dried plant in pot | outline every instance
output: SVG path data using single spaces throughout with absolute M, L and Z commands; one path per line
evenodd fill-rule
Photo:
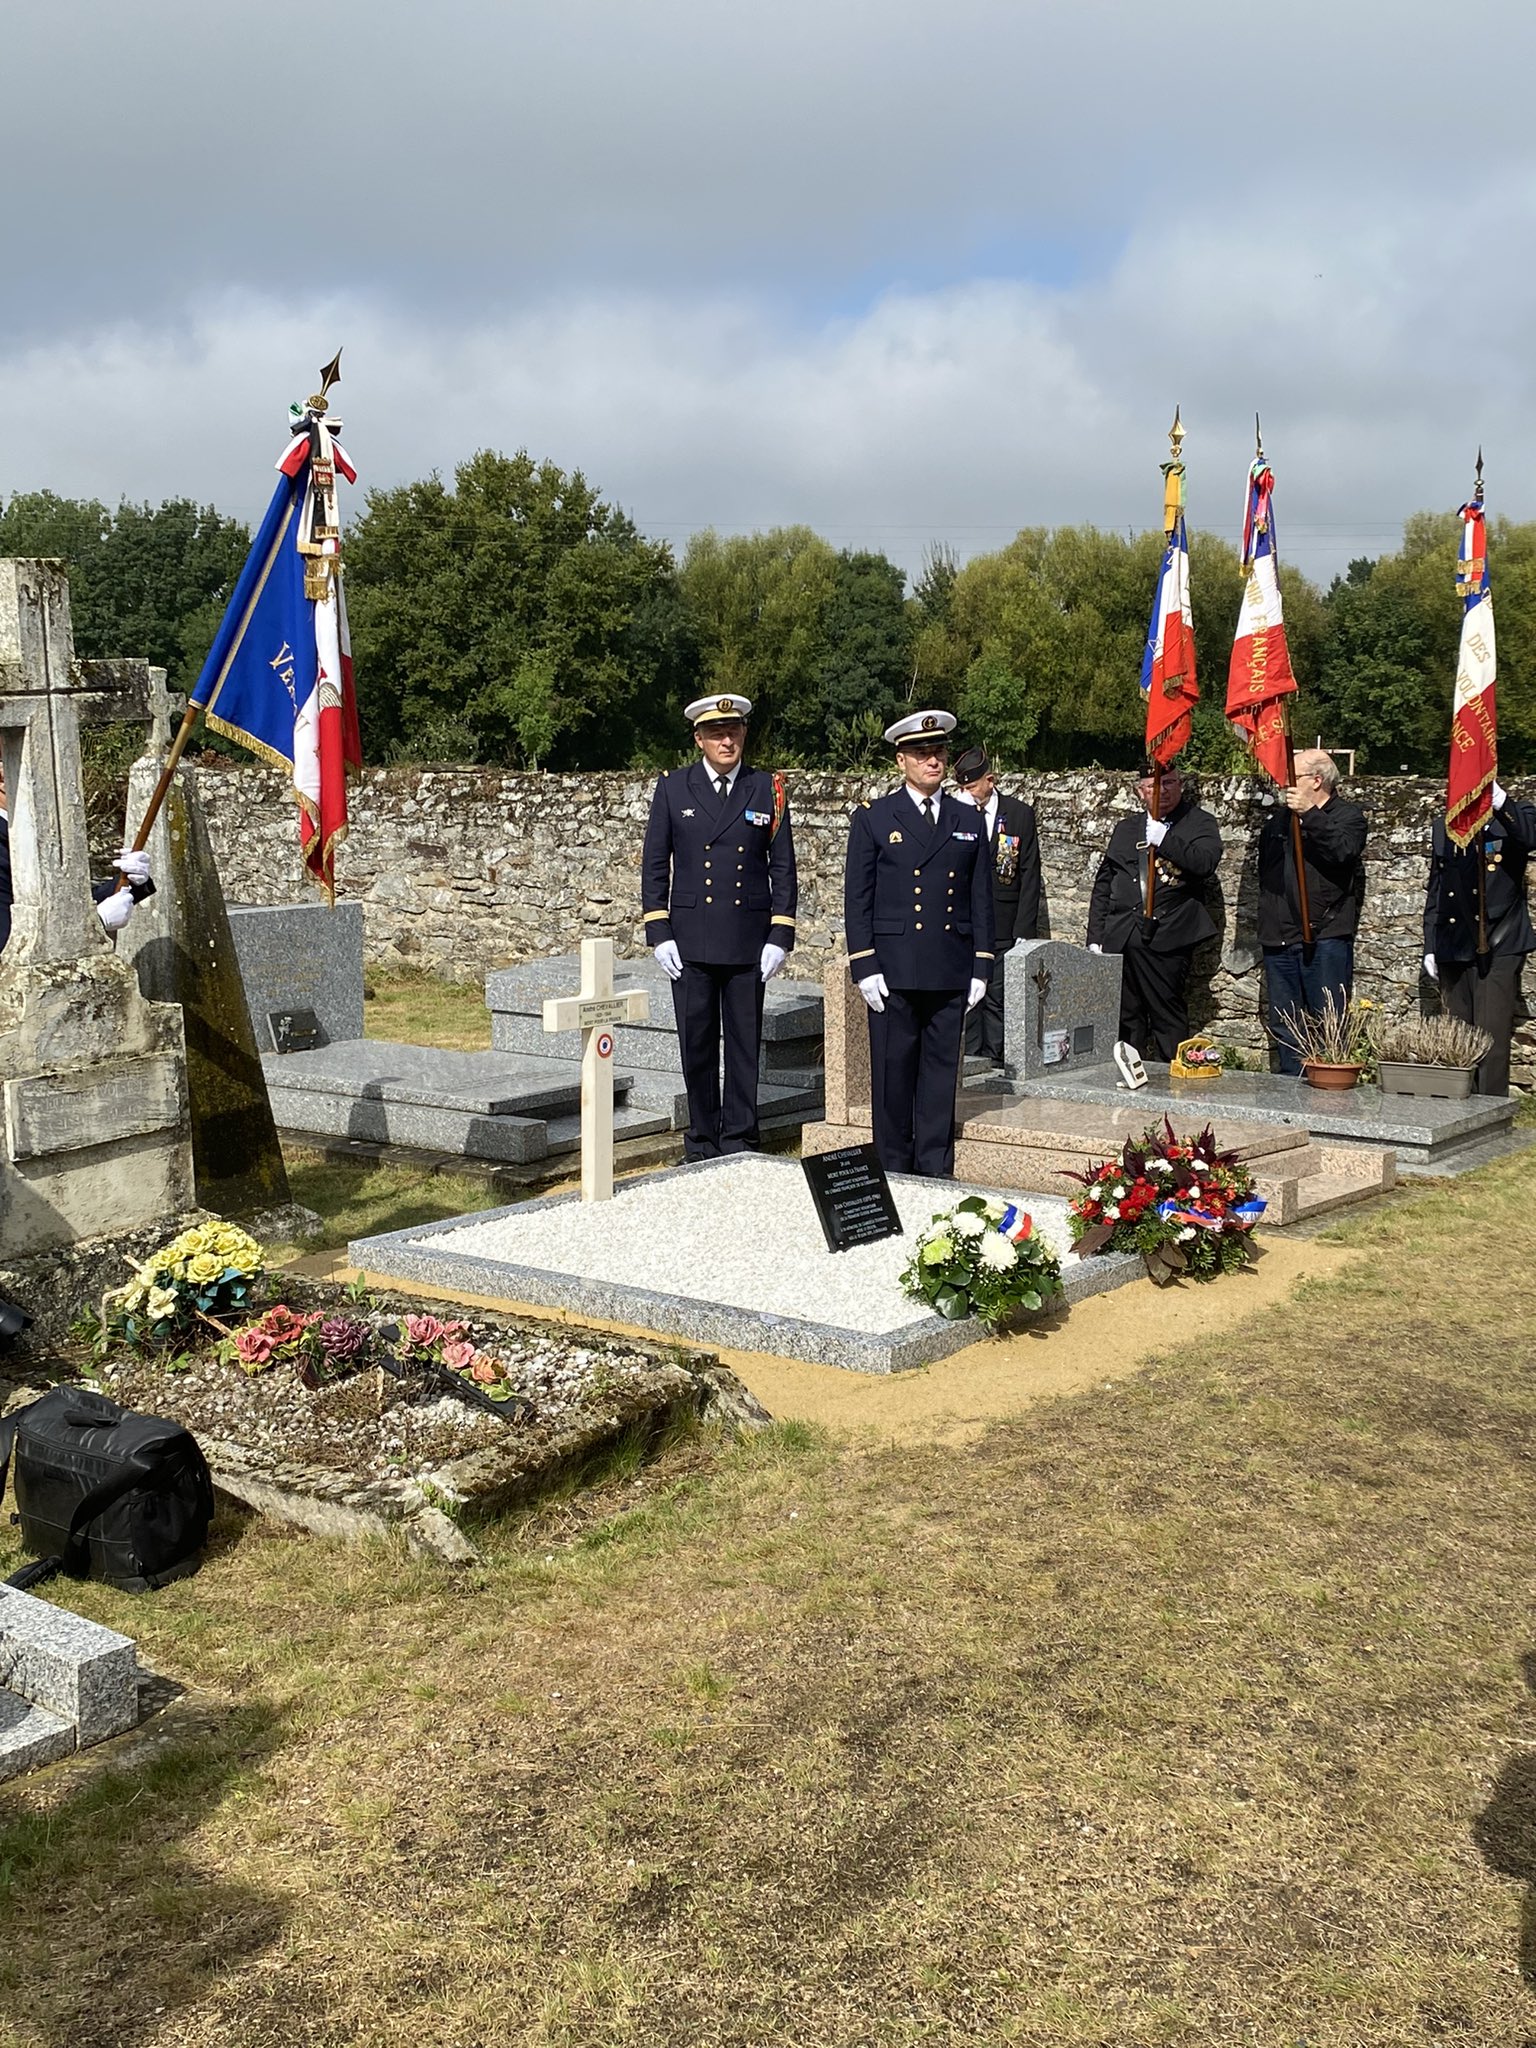
M 1463 1099 L 1471 1095 L 1477 1067 L 1493 1044 L 1489 1032 L 1456 1018 L 1440 1015 L 1430 1017 L 1410 1016 L 1378 1026 L 1374 1035 L 1383 1093 Z
M 1340 1002 L 1332 990 L 1328 990 L 1317 1012 L 1286 1012 L 1282 1019 L 1298 1049 L 1306 1082 L 1316 1088 L 1343 1089 L 1355 1086 L 1373 1056 L 1369 1025 L 1373 1005 L 1367 1000 Z

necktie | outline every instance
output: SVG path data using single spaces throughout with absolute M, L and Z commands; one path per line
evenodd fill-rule
M 722 776 L 716 776 L 715 781 L 718 799 L 723 802 L 727 793 L 727 785 L 726 778 Z
M 934 824 L 934 812 L 931 798 L 924 798 L 920 806 L 925 826 L 931 830 Z

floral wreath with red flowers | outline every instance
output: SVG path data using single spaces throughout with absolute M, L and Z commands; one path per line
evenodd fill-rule
M 1256 1193 L 1253 1178 L 1234 1152 L 1219 1151 L 1210 1125 L 1195 1135 L 1179 1135 L 1165 1117 L 1161 1128 L 1154 1124 L 1137 1140 L 1128 1141 L 1120 1155 L 1071 1177 L 1084 1187 L 1070 1204 L 1069 1223 L 1076 1252 L 1084 1257 L 1103 1252 L 1140 1253 L 1150 1276 L 1160 1285 L 1183 1275 L 1204 1279 L 1242 1269 L 1252 1255 L 1252 1234 L 1267 1205 Z

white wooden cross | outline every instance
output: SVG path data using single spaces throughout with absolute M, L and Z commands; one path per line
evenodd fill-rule
M 614 1025 L 648 1020 L 649 994 L 636 988 L 615 991 L 613 943 L 610 939 L 590 939 L 581 942 L 581 983 L 578 995 L 545 999 L 542 1026 L 547 1033 L 581 1029 L 583 1037 L 581 1072 L 581 1198 L 584 1203 L 610 1200 L 613 1192 Z

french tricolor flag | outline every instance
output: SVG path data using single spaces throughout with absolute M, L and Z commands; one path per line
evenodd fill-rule
M 1229 669 L 1226 715 L 1249 745 L 1259 766 L 1280 786 L 1289 781 L 1287 731 L 1281 700 L 1297 690 L 1284 627 L 1272 506 L 1273 474 L 1262 455 L 1251 467 L 1243 533 L 1244 594 Z
M 1481 458 L 1479 454 L 1479 482 L 1473 502 L 1460 508 L 1463 522 L 1456 589 L 1464 605 L 1459 657 L 1454 691 L 1446 817 L 1447 835 L 1464 849 L 1487 824 L 1492 808 L 1492 791 L 1497 769 L 1496 651 L 1491 587 L 1487 565 L 1486 522 L 1482 499 Z
M 1193 707 L 1198 697 L 1189 584 L 1189 556 L 1184 515 L 1180 510 L 1168 539 L 1143 658 L 1140 685 L 1146 699 L 1146 753 L 1161 766 L 1168 766 L 1190 739 Z

